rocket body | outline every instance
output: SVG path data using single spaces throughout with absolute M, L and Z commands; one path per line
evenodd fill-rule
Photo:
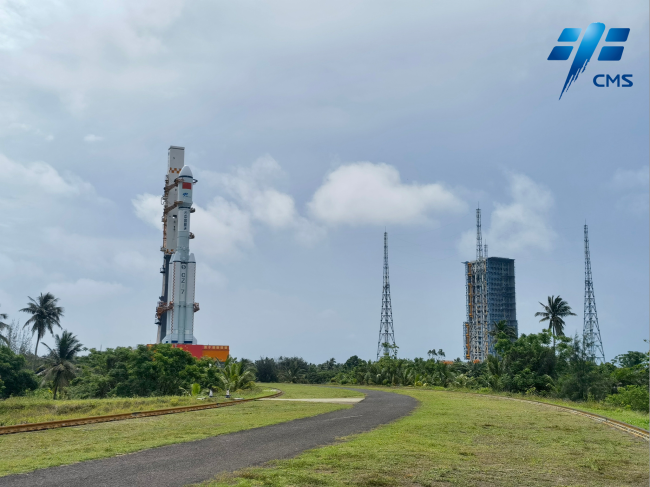
M 194 314 L 198 309 L 198 304 L 194 302 L 195 296 L 195 285 L 196 263 L 194 256 L 190 251 L 189 242 L 193 237 L 190 231 L 190 224 L 192 209 L 192 194 L 195 181 L 190 168 L 183 163 L 184 148 L 170 147 L 168 174 L 163 202 L 165 209 L 163 216 L 164 230 L 163 246 L 161 249 L 165 255 L 163 266 L 163 294 L 160 299 L 157 311 L 159 327 L 157 343 L 197 344 L 196 339 L 193 335 Z

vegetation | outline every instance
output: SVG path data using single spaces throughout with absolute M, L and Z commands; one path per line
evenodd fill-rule
M 120 347 L 103 351 L 92 349 L 86 355 L 78 356 L 83 346 L 67 331 L 55 337 L 55 345 L 47 356 L 40 358 L 30 353 L 31 340 L 23 328 L 30 326 L 38 341 L 52 326 L 59 326 L 63 310 L 54 296 L 46 292 L 25 308 L 32 316 L 22 328 L 13 321 L 2 328 L 9 345 L 0 348 L 0 398 L 20 396 L 36 389 L 34 370 L 44 378 L 42 386 L 54 396 L 65 400 L 172 396 L 208 394 L 206 390 L 239 392 L 254 387 L 255 381 L 297 384 L 320 384 L 437 387 L 509 394 L 521 394 L 554 400 L 580 401 L 592 408 L 613 411 L 610 417 L 634 410 L 648 418 L 648 353 L 630 351 L 605 364 L 597 364 L 588 356 L 580 339 L 564 337 L 564 317 L 571 315 L 571 309 L 561 297 L 550 296 L 544 310 L 536 314 L 550 326 L 539 333 L 515 337 L 513 329 L 504 322 L 495 323 L 491 335 L 496 353 L 483 363 L 445 360 L 445 351 L 432 348 L 425 358 L 406 359 L 398 357 L 398 347 L 385 345 L 386 354 L 377 361 L 366 361 L 355 355 L 340 364 L 333 358 L 321 364 L 312 364 L 299 357 L 261 358 L 254 362 L 230 358 L 223 364 L 211 359 L 198 360 L 187 352 L 167 345 Z
M 420 401 L 420 405 L 411 415 L 367 433 L 351 437 L 349 441 L 308 451 L 293 459 L 277 461 L 264 468 L 254 468 L 222 476 L 203 485 L 213 487 L 237 486 L 241 487 L 318 486 L 392 486 L 445 485 L 480 486 L 484 485 L 519 486 L 573 485 L 593 487 L 619 485 L 648 485 L 648 467 L 647 443 L 616 430 L 596 424 L 591 420 L 528 403 L 454 392 L 440 392 L 424 389 L 394 389 L 395 392 L 411 395 Z
M 6 398 L 15 395 L 20 395 L 28 391 L 38 388 L 38 382 L 33 372 L 26 367 L 26 361 L 24 357 L 16 354 L 7 346 L 0 346 L 0 398 Z
M 579 337 L 570 338 L 560 335 L 552 346 L 552 333 L 547 329 L 538 334 L 523 335 L 514 340 L 508 326 L 496 326 L 494 336 L 497 354 L 483 363 L 462 362 L 459 358 L 453 361 L 443 360 L 444 351 L 429 350 L 429 359 L 417 358 L 413 360 L 394 358 L 388 354 L 376 361 L 365 361 L 356 356 L 339 365 L 333 359 L 319 365 L 309 364 L 299 357 L 272 359 L 267 357 L 255 363 L 265 374 L 257 374 L 260 380 L 270 376 L 289 382 L 324 384 L 435 387 L 489 391 L 494 393 L 522 394 L 536 397 L 562 399 L 600 405 L 602 414 L 607 410 L 636 410 L 648 417 L 648 353 L 632 352 L 617 357 L 610 363 L 596 364 L 587 355 Z M 643 422 L 647 428 L 647 418 Z
M 64 308 L 57 306 L 59 299 L 54 297 L 51 293 L 41 293 L 39 297 L 35 300 L 28 296 L 30 301 L 26 307 L 19 311 L 30 314 L 31 316 L 24 325 L 25 328 L 31 325 L 32 334 L 36 334 L 37 338 L 34 355 L 38 355 L 38 346 L 40 341 L 45 335 L 46 330 L 53 335 L 53 326 L 61 327 L 59 318 L 63 317 Z
M 126 413 L 200 404 L 204 404 L 210 400 L 206 394 L 188 394 L 181 396 L 163 396 L 140 398 L 73 399 L 69 400 L 52 400 L 52 391 L 40 389 L 21 397 L 13 397 L 0 402 L 0 426 L 59 420 L 89 416 L 95 416 Z M 237 396 L 244 398 L 253 398 L 272 394 L 265 388 L 256 387 L 250 390 L 238 392 Z M 230 402 L 223 393 L 212 398 L 212 402 Z
M 57 391 L 58 390 L 68 385 L 70 381 L 76 376 L 77 369 L 73 362 L 77 354 L 83 347 L 72 333 L 64 330 L 61 336 L 55 334 L 55 347 L 51 349 L 48 345 L 44 344 L 50 353 L 46 358 L 46 366 L 40 374 L 44 376 L 44 382 L 51 382 L 53 386 L 53 399 L 56 399 Z
M 347 405 L 335 404 L 269 401 L 254 401 L 233 407 L 214 409 L 177 414 L 49 430 L 35 433 L 22 433 L 0 436 L 0 476 L 31 471 L 40 468 L 69 464 L 87 460 L 109 457 L 166 445 L 191 441 L 242 430 L 265 426 L 351 407 Z M 62 405 L 72 401 L 56 401 Z M 102 404 L 111 400 L 93 401 Z M 175 398 L 180 402 L 185 398 Z
M 4 342 L 7 345 L 9 345 L 9 338 L 4 334 L 3 330 L 8 329 L 9 325 L 3 321 L 0 321 L 0 341 Z M 0 313 L 0 320 L 6 320 L 9 316 L 5 313 Z
M 210 387 L 230 391 L 249 389 L 255 385 L 255 370 L 253 365 L 248 361 L 241 361 L 237 362 L 233 357 L 228 357 L 221 367 L 216 370 L 215 379 L 212 383 Z
M 560 336 L 564 336 L 564 329 L 565 323 L 563 318 L 567 316 L 576 316 L 576 314 L 572 312 L 571 307 L 558 295 L 557 297 L 553 296 L 548 296 L 548 304 L 546 305 L 540 302 L 539 304 L 543 307 L 544 311 L 535 313 L 536 317 L 541 316 L 540 322 L 549 321 L 549 330 L 552 334 L 553 338 L 553 346 L 555 349 L 555 339 Z

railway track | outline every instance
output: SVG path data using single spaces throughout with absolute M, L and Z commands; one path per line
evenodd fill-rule
M 606 424 L 650 442 L 650 432 L 644 429 L 619 421 L 596 414 L 564 406 L 532 400 L 514 398 L 502 396 L 497 396 L 487 395 L 491 397 L 538 404 L 563 410 L 577 415 L 586 417 L 598 422 Z
M 44 422 L 5 426 L 0 427 L 0 435 L 45 430 L 64 427 L 76 426 L 95 423 L 108 422 L 171 414 L 234 406 L 243 403 L 269 398 L 273 398 L 281 396 L 284 393 L 279 389 L 277 393 L 256 398 L 237 400 L 231 402 L 221 403 L 212 403 L 168 408 L 146 411 L 87 417 Z

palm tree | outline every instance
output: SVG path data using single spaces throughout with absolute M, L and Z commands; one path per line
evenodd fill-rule
M 243 360 L 238 362 L 230 356 L 224 363 L 222 368 L 217 371 L 217 377 L 218 387 L 222 389 L 234 391 L 242 389 L 247 389 L 254 386 L 255 372 L 254 366 L 248 361 Z
M 0 340 L 2 340 L 7 345 L 11 344 L 10 343 L 9 338 L 5 336 L 1 333 L 3 329 L 10 328 L 8 324 L 2 321 L 0 321 Z M 9 316 L 5 313 L 0 313 L 0 320 L 6 320 Z
M 38 374 L 43 376 L 43 382 L 53 381 L 54 386 L 53 393 L 53 399 L 56 399 L 57 391 L 69 384 L 70 380 L 76 376 L 77 368 L 74 364 L 73 361 L 78 352 L 82 350 L 83 346 L 72 333 L 64 330 L 61 335 L 55 335 L 55 348 L 50 348 L 47 344 L 43 344 L 48 348 L 49 352 L 45 359 L 46 363 L 45 369 Z
M 557 297 L 553 296 L 548 296 L 548 305 L 540 304 L 544 309 L 544 311 L 536 312 L 535 316 L 541 316 L 540 322 L 549 321 L 549 330 L 553 336 L 553 347 L 555 350 L 555 340 L 556 336 L 564 336 L 564 329 L 565 323 L 563 319 L 566 316 L 577 316 L 572 311 L 571 306 L 558 295 Z
M 25 323 L 24 328 L 31 325 L 32 335 L 36 334 L 37 338 L 35 350 L 35 355 L 37 355 L 37 351 L 40 340 L 44 337 L 46 331 L 53 335 L 53 326 L 55 325 L 61 328 L 60 322 L 60 318 L 63 317 L 64 308 L 57 306 L 58 299 L 48 292 L 39 296 L 36 301 L 29 296 L 30 302 L 27 307 L 20 310 L 21 312 L 25 312 L 32 315 L 30 319 Z
M 303 365 L 297 360 L 293 359 L 288 361 L 285 365 L 281 373 L 281 378 L 285 381 L 291 383 L 299 383 L 303 381 L 305 377 L 305 370 Z
M 506 320 L 502 320 L 494 323 L 494 329 L 488 333 L 493 337 L 497 337 L 500 333 L 504 333 L 508 339 L 516 339 L 516 332 L 514 327 L 508 325 Z

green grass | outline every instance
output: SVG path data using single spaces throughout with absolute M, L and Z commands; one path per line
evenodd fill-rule
M 41 431 L 0 436 L 0 476 L 31 471 L 35 469 L 118 455 L 170 444 L 186 442 L 257 427 L 264 426 L 351 407 L 347 405 L 314 403 L 254 401 L 231 407 L 161 416 Z
M 199 404 L 205 404 L 209 399 L 200 400 L 187 396 L 164 396 L 162 397 L 68 400 L 58 400 L 24 397 L 15 397 L 0 402 L 0 426 L 5 426 L 29 423 L 51 421 L 83 417 L 125 413 Z M 256 397 L 272 394 L 272 392 L 265 392 L 266 387 L 257 387 L 252 390 L 237 393 L 232 396 L 247 398 Z M 229 401 L 221 394 L 213 398 L 212 402 L 224 402 Z
M 363 393 L 331 386 L 310 385 L 304 384 L 274 383 L 258 383 L 259 386 L 266 391 L 265 394 L 270 394 L 269 390 L 273 388 L 281 389 L 284 393 L 280 398 L 290 399 L 335 398 L 364 397 Z
M 293 459 L 274 462 L 267 468 L 255 468 L 220 477 L 202 485 L 214 487 L 236 486 L 240 487 L 313 486 L 514 486 L 647 486 L 649 477 L 648 442 L 589 419 L 531 403 L 511 401 L 474 394 L 393 388 L 394 392 L 411 395 L 420 401 L 420 406 L 411 415 L 367 433 L 351 437 L 347 442 L 309 451 Z
M 575 402 L 558 399 L 554 399 L 534 397 L 525 397 L 522 399 L 529 399 L 541 402 L 569 407 L 589 412 L 627 423 L 648 430 L 650 421 L 649 414 L 637 411 L 615 407 L 601 402 L 589 401 L 591 402 Z

